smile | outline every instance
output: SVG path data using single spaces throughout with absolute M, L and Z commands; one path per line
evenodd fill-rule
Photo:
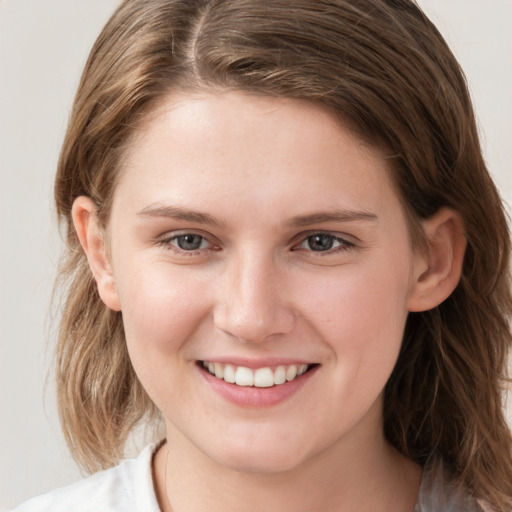
M 294 380 L 308 371 L 314 365 L 302 364 L 280 365 L 274 368 L 266 367 L 252 369 L 242 366 L 238 366 L 216 362 L 202 361 L 201 364 L 211 374 L 219 379 L 231 384 L 235 384 L 239 386 L 265 388 L 281 385 Z

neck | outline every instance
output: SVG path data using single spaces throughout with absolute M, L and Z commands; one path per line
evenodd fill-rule
M 241 471 L 220 465 L 199 450 L 168 424 L 167 429 L 168 443 L 161 448 L 155 457 L 154 466 L 156 492 L 163 512 L 237 512 L 241 510 L 252 512 L 264 510 L 292 510 L 296 512 L 309 512 L 313 510 L 344 512 L 356 510 L 360 512 L 381 511 L 412 512 L 417 499 L 421 478 L 421 469 L 396 451 L 386 442 L 382 433 L 369 435 L 364 439 L 339 441 L 290 470 L 262 473 Z

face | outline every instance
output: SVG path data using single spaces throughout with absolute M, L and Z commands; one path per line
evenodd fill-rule
M 168 438 L 185 449 L 194 449 L 216 463 L 239 470 L 268 472 L 287 470 L 328 451 L 345 453 L 382 437 L 382 391 L 397 359 L 415 279 L 415 254 L 411 247 L 407 223 L 382 153 L 363 144 L 320 107 L 293 100 L 252 97 L 235 92 L 219 95 L 173 96 L 148 117 L 130 146 L 115 193 L 109 226 L 110 260 L 115 290 L 106 298 L 107 306 L 122 310 L 129 353 L 141 382 L 165 418 Z

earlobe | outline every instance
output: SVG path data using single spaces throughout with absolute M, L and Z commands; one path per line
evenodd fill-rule
M 97 284 L 99 295 L 106 306 L 115 311 L 120 311 L 121 307 L 118 294 L 116 288 L 111 264 L 105 250 L 105 235 L 102 229 L 98 225 L 96 214 L 96 208 L 93 201 L 88 197 L 80 196 L 75 199 L 72 208 L 72 218 L 76 232 L 82 247 L 87 257 L 90 268 Z
M 443 208 L 422 223 L 427 244 L 427 251 L 418 255 L 414 271 L 414 280 L 408 303 L 408 310 L 417 312 L 429 310 L 437 306 L 449 297 L 459 282 L 461 276 L 466 244 L 463 221 L 457 212 L 449 208 Z

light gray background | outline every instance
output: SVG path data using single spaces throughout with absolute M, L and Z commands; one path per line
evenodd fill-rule
M 0 0 L 0 512 L 33 495 L 77 479 L 81 475 L 65 450 L 58 423 L 51 381 L 45 382 L 52 352 L 45 347 L 54 339 L 49 311 L 52 285 L 59 253 L 59 242 L 52 210 L 52 179 L 73 95 L 89 49 L 104 23 L 119 0 Z M 512 42 L 512 4 L 510 0 L 420 0 L 421 4 L 448 40 L 466 72 L 476 106 L 486 158 L 505 199 L 512 204 Z

